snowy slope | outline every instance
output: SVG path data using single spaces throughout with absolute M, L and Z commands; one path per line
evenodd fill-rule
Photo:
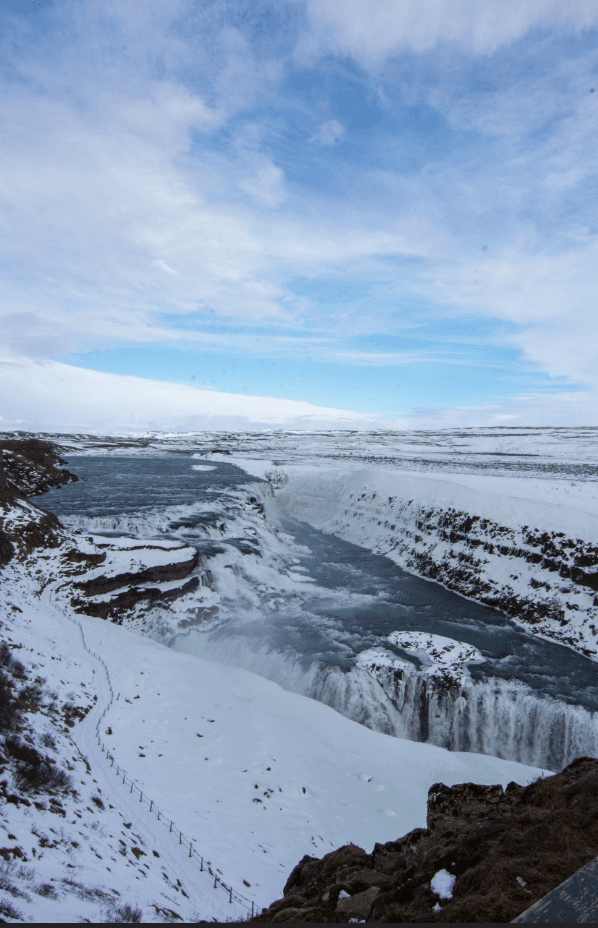
M 248 672 L 183 655 L 101 619 L 80 617 L 87 646 L 104 659 L 116 698 L 101 724 L 101 735 L 127 783 L 123 785 L 101 751 L 94 734 L 97 719 L 110 697 L 102 667 L 83 648 L 80 630 L 54 603 L 49 583 L 40 600 L 15 568 L 5 568 L 3 582 L 5 632 L 59 697 L 80 691 L 89 714 L 57 742 L 57 752 L 69 757 L 82 798 L 62 797 L 63 814 L 4 802 L 0 816 L 9 858 L 14 848 L 30 876 L 15 880 L 25 894 L 12 902 L 27 919 L 49 921 L 86 916 L 96 920 L 122 901 L 142 908 L 144 920 L 161 918 L 155 907 L 173 910 L 189 921 L 242 912 L 187 856 L 187 850 L 129 789 L 130 778 L 195 845 L 220 879 L 263 907 L 279 895 L 291 868 L 304 853 L 321 854 L 350 840 L 370 850 L 375 841 L 387 841 L 425 823 L 427 790 L 434 782 L 529 783 L 540 770 L 481 755 L 459 754 L 378 734 L 348 720 L 320 703 L 283 691 L 277 685 Z M 32 724 L 56 733 L 50 715 L 39 714 Z M 33 886 L 51 885 L 57 898 L 37 894 Z M 71 736 L 89 763 L 90 773 L 72 746 Z M 91 800 L 92 793 L 102 801 L 104 810 Z M 67 881 L 72 878 L 79 887 L 76 893 Z

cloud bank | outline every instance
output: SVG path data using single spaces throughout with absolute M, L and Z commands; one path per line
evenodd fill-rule
M 347 377 L 347 418 L 404 423 L 463 417 L 528 416 L 527 424 L 592 415 L 598 384 L 597 254 L 595 133 L 598 97 L 595 63 L 598 11 L 595 1 L 507 0 L 499 4 L 477 0 L 253 0 L 127 0 L 57 0 L 24 17 L 15 1 L 0 7 L 0 341 L 9 367 L 31 372 L 31 390 L 20 399 L 20 379 L 9 380 L 0 407 L 6 422 L 56 416 L 42 396 L 87 367 L 89 385 L 118 354 L 121 376 L 132 371 L 130 351 L 147 349 L 147 384 L 163 381 L 154 349 L 273 359 L 289 370 L 285 393 L 302 402 L 306 381 L 291 373 L 307 357 L 331 370 L 310 394 L 314 406 L 341 421 L 329 383 Z M 94 393 L 111 397 L 112 410 L 129 404 L 127 379 L 84 390 L 78 407 L 65 395 L 64 422 L 101 422 Z M 176 412 L 175 395 L 193 397 L 182 416 L 213 415 L 197 405 L 193 386 L 146 387 L 165 410 L 132 408 L 125 414 L 166 423 Z M 372 375 L 371 398 L 356 407 L 348 365 L 397 371 L 382 384 Z M 223 376 L 210 396 L 233 393 Z M 246 395 L 266 392 L 253 374 Z M 270 422 L 259 403 L 260 415 L 246 421 Z

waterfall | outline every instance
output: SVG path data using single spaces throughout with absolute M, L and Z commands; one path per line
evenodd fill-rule
M 241 635 L 226 636 L 203 634 L 191 629 L 176 637 L 170 645 L 177 650 L 247 669 L 275 682 L 287 690 L 318 700 L 343 715 L 372 729 L 392 736 L 430 743 L 450 750 L 485 754 L 557 771 L 579 756 L 598 756 L 598 714 L 560 701 L 539 696 L 524 684 L 493 678 L 486 681 L 468 681 L 463 687 L 441 688 L 424 673 L 417 670 L 369 670 L 354 666 L 349 672 L 316 660 L 308 664 L 290 652 L 284 653 Z
M 367 672 L 376 680 L 401 717 L 401 725 L 395 734 L 415 740 L 425 741 L 450 750 L 481 753 L 553 770 L 560 770 L 578 756 L 598 756 L 598 713 L 557 700 L 538 696 L 526 684 L 494 678 L 486 681 L 468 681 L 462 688 L 440 689 L 425 673 L 379 669 Z

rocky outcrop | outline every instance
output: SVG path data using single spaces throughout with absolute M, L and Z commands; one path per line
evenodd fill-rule
M 450 787 L 438 783 L 428 791 L 427 828 L 418 828 L 394 842 L 376 844 L 371 854 L 351 844 L 318 859 L 306 855 L 291 872 L 284 889 L 284 895 L 252 920 L 259 922 L 299 923 L 365 921 L 392 923 L 486 923 L 509 922 L 598 855 L 598 759 L 579 758 L 557 775 L 540 779 L 525 787 L 512 783 L 506 788 L 468 783 Z
M 565 508 L 558 518 L 551 518 L 550 508 L 530 500 L 484 494 L 459 485 L 430 481 L 431 490 L 423 478 L 409 478 L 365 472 L 348 475 L 298 478 L 277 495 L 285 514 L 304 520 L 320 529 L 392 559 L 398 566 L 503 612 L 530 631 L 574 648 L 590 658 L 598 659 L 598 543 L 593 522 L 581 511 Z M 431 498 L 440 498 L 446 493 L 443 503 L 433 504 Z M 554 529 L 562 523 L 568 531 Z
M 174 543 L 133 542 L 129 539 L 94 542 L 92 538 L 67 530 L 55 516 L 34 505 L 26 498 L 79 478 L 67 471 L 56 469 L 63 462 L 50 442 L 27 439 L 2 441 L 0 449 L 0 568 L 14 557 L 42 587 L 56 580 L 62 596 L 69 596 L 71 604 L 78 612 L 107 619 L 120 624 L 159 603 L 167 604 L 197 589 L 200 582 L 194 572 L 199 561 L 196 549 Z
M 75 593 L 70 602 L 76 611 L 110 620 L 121 625 L 124 617 L 142 603 L 147 607 L 158 602 L 167 603 L 196 590 L 200 583 L 199 578 L 191 575 L 198 563 L 198 552 L 191 548 L 161 548 L 155 544 L 135 549 L 138 559 L 134 570 L 110 572 L 101 572 L 96 576 L 73 583 L 72 588 Z M 155 561 L 156 554 L 161 555 L 163 562 L 144 567 L 143 557 L 151 553 Z M 175 559 L 183 553 L 188 555 L 182 559 Z M 111 553 L 114 562 L 114 549 Z M 183 580 L 187 582 L 174 582 Z
M 58 465 L 64 465 L 65 461 L 60 458 L 55 445 L 50 442 L 33 439 L 24 439 L 20 440 L 0 440 L 0 495 L 7 497 L 12 496 L 27 497 L 41 494 L 53 487 L 57 487 L 69 482 L 78 480 L 77 476 L 65 470 L 58 469 Z
M 42 493 L 50 489 L 78 479 L 75 475 L 56 467 L 65 463 L 58 455 L 53 443 L 33 439 L 0 441 L 0 567 L 11 560 L 17 550 L 31 550 L 36 547 L 57 545 L 60 523 L 52 514 L 41 513 L 35 519 L 26 521 L 19 527 L 19 544 L 15 548 L 15 540 L 6 526 L 4 517 L 15 500 Z

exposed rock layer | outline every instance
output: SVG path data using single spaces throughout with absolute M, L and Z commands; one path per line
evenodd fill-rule
M 576 535 L 574 530 L 564 531 L 548 530 L 541 524 L 547 513 L 525 500 L 512 502 L 511 524 L 506 524 L 484 511 L 489 505 L 483 494 L 470 493 L 469 510 L 449 504 L 433 505 L 424 499 L 408 497 L 415 490 L 397 480 L 397 487 L 404 495 L 388 495 L 389 486 L 384 476 L 367 474 L 348 477 L 298 479 L 279 495 L 284 511 L 332 534 L 386 556 L 405 569 L 442 584 L 446 588 L 504 612 L 531 631 L 567 645 L 598 660 L 598 542 Z M 354 489 L 362 478 L 364 489 Z M 533 518 L 537 525 L 524 523 Z
M 28 439 L 24 440 L 6 440 L 0 443 L 0 567 L 14 557 L 30 568 L 35 568 L 29 558 L 49 549 L 58 549 L 59 574 L 73 593 L 71 603 L 80 612 L 120 623 L 140 607 L 147 608 L 158 602 L 168 602 L 196 590 L 200 580 L 192 574 L 198 563 L 198 552 L 183 546 L 165 548 L 155 544 L 143 545 L 120 552 L 118 542 L 96 546 L 91 541 L 64 528 L 56 517 L 27 501 L 27 497 L 41 494 L 51 488 L 78 479 L 75 475 L 56 467 L 64 463 L 50 442 Z M 144 563 L 148 554 L 150 563 Z
M 416 829 L 395 842 L 376 844 L 371 854 L 350 844 L 319 859 L 306 855 L 291 872 L 282 897 L 253 920 L 259 922 L 346 922 L 352 919 L 391 923 L 480 923 L 509 922 L 598 855 L 598 759 L 579 758 L 558 774 L 536 781 L 525 788 L 511 782 L 508 787 L 465 784 L 449 787 L 437 783 L 428 794 L 427 828 Z M 430 888 L 434 875 L 443 870 L 455 878 L 451 898 L 443 899 Z

